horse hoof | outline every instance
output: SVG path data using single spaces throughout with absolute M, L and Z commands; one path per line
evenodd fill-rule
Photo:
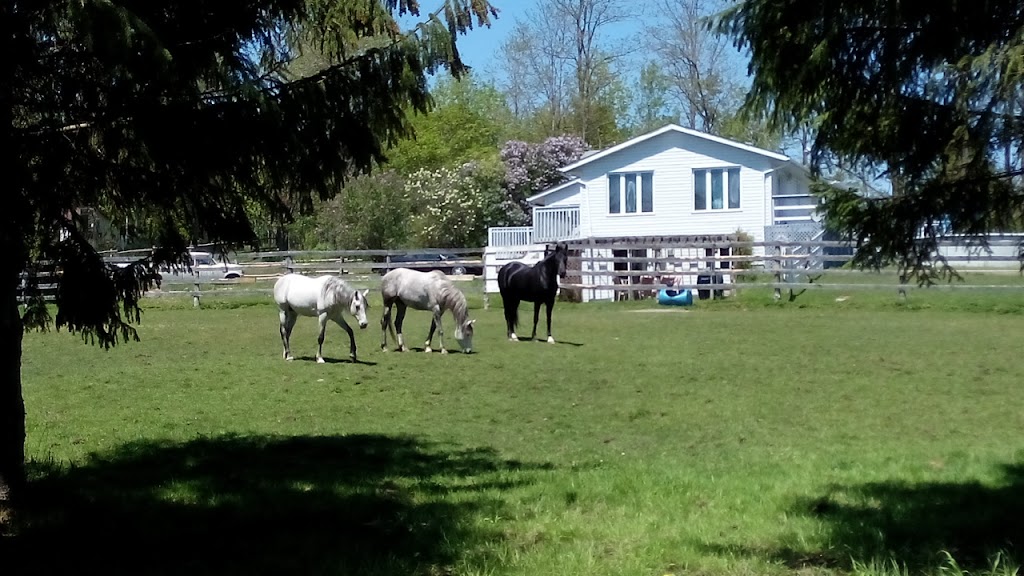
M 324 364 L 325 362 L 325 361 L 322 357 L 318 357 L 315 361 L 319 364 Z
M 289 355 L 290 356 L 286 356 L 285 359 L 287 361 L 293 361 L 294 359 L 294 357 Z
M 512 333 L 509 339 L 511 340 L 509 341 L 518 341 L 518 338 L 516 334 L 514 333 Z
M 425 353 L 431 353 L 433 350 L 428 345 L 424 350 Z
M 448 354 L 448 351 L 445 349 L 441 349 L 440 353 L 443 355 Z
M 553 344 L 555 343 L 555 339 L 554 341 L 553 337 L 550 336 L 547 338 L 547 342 Z

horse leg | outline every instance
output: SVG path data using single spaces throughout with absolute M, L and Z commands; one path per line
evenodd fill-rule
M 286 309 L 281 309 L 279 313 L 280 323 L 280 331 L 283 347 L 283 355 L 284 359 L 289 361 L 294 359 L 290 353 L 290 335 L 297 319 L 297 315 Z
M 439 311 L 434 314 L 431 324 L 430 336 L 428 338 L 428 344 L 427 351 L 430 351 L 429 343 L 432 339 L 433 333 L 436 326 L 438 332 L 440 345 L 440 350 L 441 354 L 446 354 L 448 353 L 445 347 L 443 339 L 444 332 L 442 322 L 443 311 Z
M 385 303 L 384 309 L 382 314 L 381 323 L 382 335 L 381 350 L 385 352 L 387 351 L 387 330 L 391 321 L 391 312 L 392 306 Z
M 434 333 L 437 328 L 437 324 L 436 315 L 433 314 L 427 340 L 425 344 L 424 352 L 429 353 L 433 352 L 431 345 Z
M 326 363 L 322 355 L 322 347 L 325 337 L 325 332 L 328 318 L 328 314 L 325 312 L 321 312 L 318 317 L 319 326 L 318 345 L 318 349 L 316 357 L 316 363 Z
M 347 333 L 350 339 L 350 357 L 354 363 L 357 359 L 357 348 L 354 336 L 354 332 L 350 326 L 339 313 L 333 320 Z
M 537 325 L 539 321 L 539 315 L 542 304 L 541 300 L 538 299 L 535 303 L 534 309 L 533 320 L 533 327 L 531 335 L 531 340 L 536 340 L 536 335 Z
M 554 298 L 552 297 L 545 302 L 546 308 L 547 331 L 548 335 L 547 340 L 548 343 L 555 343 L 551 333 L 551 318 L 552 310 L 554 303 Z
M 517 311 L 520 301 L 509 298 L 503 302 L 505 319 L 506 319 L 507 329 L 507 336 L 510 341 L 519 341 L 515 333 L 515 325 L 517 317 Z
M 397 316 L 395 320 L 395 325 L 397 332 L 397 336 L 398 350 L 404 352 L 407 350 L 404 344 L 403 329 L 404 318 L 408 307 L 402 302 L 400 301 L 396 303 L 398 309 L 397 312 Z

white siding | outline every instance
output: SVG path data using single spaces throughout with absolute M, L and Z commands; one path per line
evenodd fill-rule
M 740 229 L 751 234 L 757 242 L 764 239 L 764 226 L 771 223 L 768 217 L 770 210 L 766 197 L 770 195 L 770 187 L 765 187 L 765 173 L 780 162 L 761 155 L 684 134 L 668 132 L 580 167 L 574 171 L 584 183 L 580 201 L 583 235 L 594 237 L 669 235 L 730 234 Z M 694 211 L 693 169 L 740 167 L 741 188 L 740 208 L 734 210 Z M 653 213 L 608 214 L 608 172 L 653 171 Z
M 537 201 L 536 204 L 548 207 L 560 206 L 563 207 L 580 205 L 580 193 L 581 183 L 576 183 L 563 189 L 550 194 Z

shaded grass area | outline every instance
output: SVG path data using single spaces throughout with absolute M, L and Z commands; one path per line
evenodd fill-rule
M 70 467 L 35 465 L 30 510 L 31 521 L 20 537 L 5 542 L 4 562 L 14 560 L 26 568 L 20 574 L 72 573 L 84 569 L 106 573 L 181 574 L 185 573 L 234 574 L 445 574 L 454 572 L 465 541 L 479 542 L 501 537 L 496 531 L 482 532 L 468 517 L 498 514 L 503 504 L 489 492 L 513 488 L 524 481 L 520 475 L 534 466 L 500 459 L 490 450 L 447 450 L 412 438 L 374 435 L 284 437 L 227 435 L 184 442 L 136 441 Z
M 40 556 L 45 546 L 68 546 L 89 564 L 131 573 L 540 574 L 935 574 L 950 567 L 943 550 L 973 574 L 985 573 L 999 550 L 1010 566 L 1024 556 L 1021 530 L 1024 404 L 1019 355 L 1024 304 L 1018 296 L 930 293 L 898 303 L 893 295 L 856 292 L 840 303 L 833 292 L 783 304 L 753 290 L 731 299 L 666 311 L 650 301 L 556 306 L 553 329 L 560 344 L 505 341 L 499 297 L 490 310 L 470 291 L 477 331 L 474 355 L 379 352 L 379 300 L 371 310 L 371 327 L 356 334 L 364 364 L 281 361 L 275 310 L 263 299 L 241 299 L 193 310 L 189 301 L 149 301 L 140 330 L 143 341 L 103 352 L 65 334 L 30 334 L 26 341 L 25 373 L 30 454 L 40 465 L 36 470 L 34 522 L 2 553 Z M 315 351 L 315 322 L 299 322 L 291 345 L 299 357 Z M 324 348 L 329 359 L 347 357 L 347 337 L 331 326 Z M 407 341 L 421 346 L 430 318 L 409 312 Z M 126 566 L 124 550 L 142 550 L 168 560 Z M 119 540 L 121 558 L 102 556 Z

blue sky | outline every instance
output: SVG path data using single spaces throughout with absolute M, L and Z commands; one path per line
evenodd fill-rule
M 474 19 L 474 28 L 458 38 L 457 42 L 464 62 L 473 68 L 474 72 L 483 72 L 490 64 L 503 42 L 512 30 L 517 19 L 523 19 L 530 10 L 537 6 L 540 0 L 490 0 L 492 6 L 500 10 L 497 18 L 491 18 L 490 27 L 477 27 Z M 436 10 L 441 4 L 440 0 L 420 0 L 420 17 L 406 15 L 398 20 L 404 28 L 409 28 L 426 19 L 432 11 Z
M 492 18 L 491 27 L 475 27 L 465 35 L 460 37 L 457 42 L 462 56 L 465 63 L 473 68 L 474 72 L 485 75 L 496 56 L 501 45 L 509 35 L 517 19 L 524 19 L 528 11 L 532 9 L 538 4 L 538 0 L 492 0 L 492 4 L 500 11 L 497 19 Z
M 459 36 L 457 43 L 464 62 L 472 68 L 475 75 L 490 80 L 501 45 L 509 35 L 517 21 L 526 19 L 529 12 L 536 9 L 544 0 L 490 0 L 491 5 L 499 10 L 498 18 L 492 18 L 490 27 L 477 27 L 474 20 L 474 28 L 466 34 Z M 438 0 L 421 0 L 421 18 L 406 17 L 401 20 L 404 25 L 412 25 L 423 19 L 440 4 Z M 626 22 L 619 25 L 612 35 L 618 36 L 633 29 L 638 29 L 641 25 L 639 21 Z

